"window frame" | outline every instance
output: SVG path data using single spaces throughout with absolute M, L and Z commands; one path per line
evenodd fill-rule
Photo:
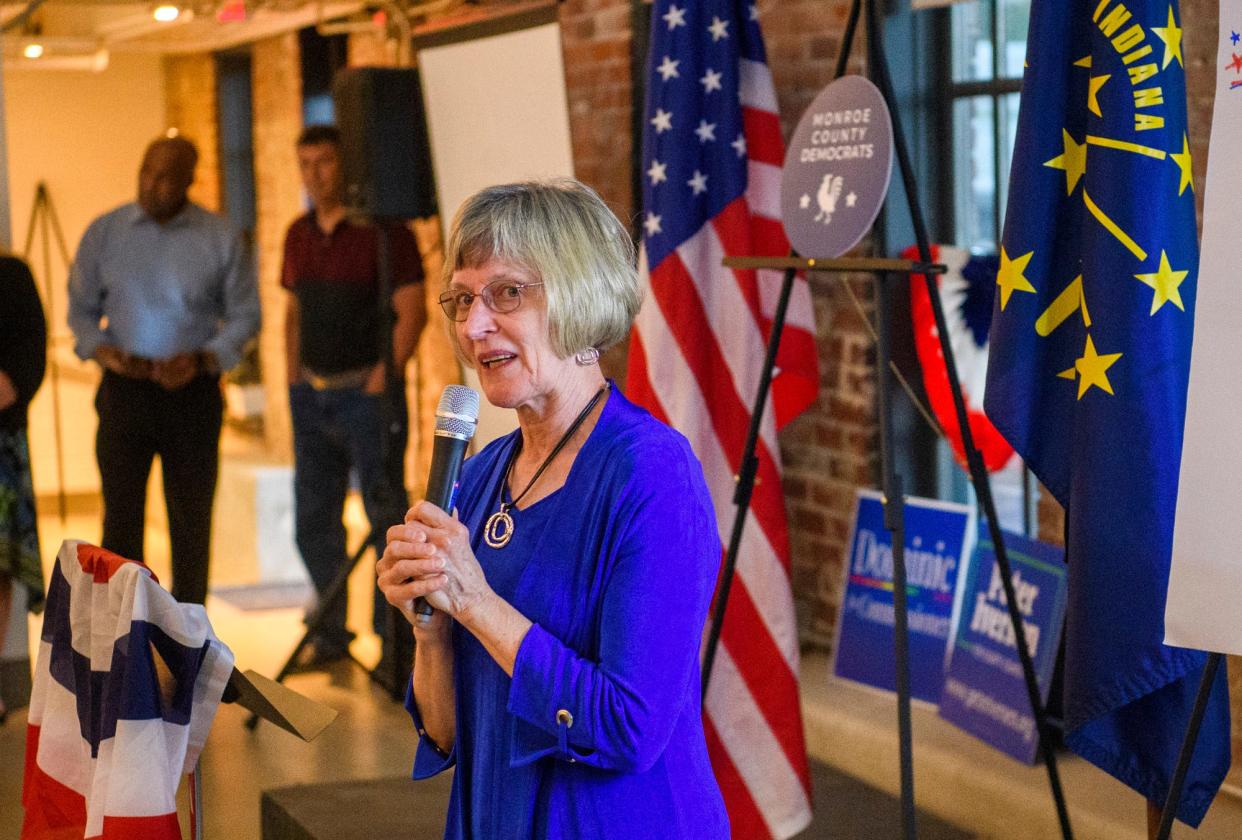
M 957 102 L 975 98 L 990 97 L 992 106 L 993 164 L 992 172 L 996 198 L 992 214 L 994 241 L 998 250 L 1003 229 L 1004 209 L 1002 182 L 1007 176 L 1003 163 L 1009 152 L 1002 145 L 1006 138 L 1002 112 L 1002 99 L 1021 92 L 1022 78 L 1003 76 L 1003 42 L 1000 30 L 1001 19 L 997 12 L 998 0 L 973 0 L 973 4 L 964 4 L 947 9 L 939 22 L 939 35 L 946 47 L 942 54 L 941 76 L 945 92 L 941 123 L 950 139 L 950 147 L 955 150 L 960 147 L 955 136 L 954 114 Z M 954 44 L 952 15 L 955 9 L 974 4 L 986 7 L 989 12 L 992 49 L 992 62 L 990 79 L 959 81 L 953 77 Z M 950 241 L 958 242 L 960 224 L 957 215 L 956 186 L 957 160 L 952 158 L 949 167 L 942 169 L 941 186 L 947 197 L 945 219 Z M 961 243 L 963 247 L 973 251 L 976 243 Z

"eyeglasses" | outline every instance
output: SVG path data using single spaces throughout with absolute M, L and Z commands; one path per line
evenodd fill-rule
M 542 286 L 543 282 L 526 283 L 505 279 L 498 279 L 483 287 L 478 294 L 460 289 L 446 291 L 437 298 L 448 319 L 458 322 L 464 322 L 476 297 L 481 298 L 486 306 L 495 313 L 508 313 L 517 309 L 522 302 L 524 289 Z

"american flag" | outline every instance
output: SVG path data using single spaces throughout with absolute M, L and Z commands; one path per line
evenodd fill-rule
M 22 803 L 25 809 L 21 840 L 62 840 L 68 836 L 105 840 L 181 840 L 175 797 L 181 776 L 193 771 L 233 666 L 233 654 L 215 638 L 202 606 L 179 604 L 160 586 L 147 567 L 83 542 L 65 541 L 51 577 L 29 714 Z M 174 691 L 163 697 L 156 671 L 157 656 L 173 678 Z
M 642 269 L 649 288 L 630 343 L 628 394 L 689 438 L 702 464 L 714 499 L 722 543 L 727 543 L 735 515 L 733 491 L 782 277 L 779 272 L 729 270 L 721 265 L 725 255 L 787 256 L 789 247 L 779 220 L 781 168 L 784 154 L 773 84 L 766 62 L 755 5 L 729 0 L 658 0 L 653 7 L 643 158 L 644 173 Z M 817 399 L 818 381 L 812 302 L 804 279 L 794 288 L 758 449 L 759 471 L 705 706 L 705 729 L 714 766 L 737 838 L 790 837 L 810 823 L 810 786 L 798 692 L 798 644 L 790 583 L 788 538 L 776 430 Z

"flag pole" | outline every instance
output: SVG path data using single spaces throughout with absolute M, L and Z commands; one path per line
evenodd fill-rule
M 1073 837 L 1066 803 L 1060 781 L 1055 751 L 1013 586 L 1011 566 L 997 515 L 987 472 L 971 431 L 936 277 L 926 273 L 924 277 L 932 307 L 971 481 L 988 523 L 1026 686 L 1063 838 L 1069 840 Z M 918 199 L 918 194 L 884 51 L 880 20 L 875 0 L 866 0 L 865 20 L 869 57 L 868 65 L 885 101 L 890 105 L 894 144 L 921 262 L 931 264 L 930 241 Z M 852 29 L 848 29 L 842 47 L 843 56 L 847 55 L 852 45 Z M 845 60 L 839 60 L 838 69 L 844 68 Z M 854 0 L 854 6 L 860 5 L 864 0 Z
M 1157 840 L 1168 840 L 1180 801 L 1182 789 L 1187 775 L 1216 674 L 1222 659 L 1222 653 L 1213 652 L 1208 655 L 1192 712 L 1180 751 L 1178 761 L 1163 808 L 1156 836 Z

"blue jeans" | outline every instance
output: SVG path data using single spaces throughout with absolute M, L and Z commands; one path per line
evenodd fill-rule
M 408 434 L 408 419 L 404 393 L 395 398 L 390 417 L 394 427 L 387 453 L 383 452 L 383 397 L 364 393 L 359 387 L 317 391 L 306 382 L 290 386 L 290 402 L 294 441 L 295 472 L 294 481 L 296 543 L 317 591 L 322 595 L 349 560 L 343 514 L 352 468 L 356 473 L 377 559 L 383 553 L 387 528 L 402 522 L 409 503 L 403 480 L 403 463 Z M 316 642 L 326 648 L 345 647 L 353 636 L 345 629 L 346 597 L 341 597 L 320 626 Z M 383 639 L 387 604 L 377 586 L 374 595 L 373 628 Z

